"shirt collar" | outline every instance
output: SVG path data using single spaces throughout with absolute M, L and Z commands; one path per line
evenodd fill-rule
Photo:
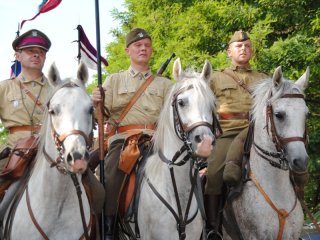
M 140 72 L 136 70 L 131 66 L 130 66 L 128 70 L 130 75 L 133 77 L 135 77 L 139 76 L 139 75 L 143 77 L 143 79 L 147 79 L 148 77 L 152 75 L 152 73 L 150 69 L 149 69 L 146 71 Z
M 230 68 L 230 69 L 234 70 L 243 71 L 252 71 L 250 64 L 248 64 L 245 66 L 240 66 L 242 67 L 238 66 L 232 64 Z
M 44 86 L 47 80 L 45 76 L 43 75 L 40 77 L 36 79 L 31 80 L 26 78 L 21 74 L 20 73 L 18 77 L 23 83 L 27 84 L 33 82 L 43 86 L 43 84 Z

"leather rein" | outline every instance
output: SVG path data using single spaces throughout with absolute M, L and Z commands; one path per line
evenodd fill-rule
M 73 135 L 81 135 L 85 140 L 87 149 L 90 149 L 93 141 L 93 129 L 89 136 L 81 130 L 75 129 L 69 131 L 62 134 L 58 134 L 55 129 L 52 122 L 52 118 L 50 116 L 50 123 L 53 137 L 56 148 L 58 152 L 58 156 L 56 160 L 53 160 L 46 150 L 44 145 L 43 148 L 43 152 L 46 159 L 50 164 L 50 167 L 56 167 L 59 172 L 65 175 L 69 174 L 70 175 L 76 189 L 78 199 L 81 218 L 84 231 L 80 239 L 84 239 L 88 240 L 90 239 L 89 234 L 89 230 L 91 227 L 93 219 L 93 215 L 91 211 L 90 216 L 90 220 L 88 226 L 87 226 L 85 217 L 81 195 L 82 193 L 79 182 L 75 174 L 69 171 L 66 167 L 62 166 L 62 164 L 64 161 L 64 155 L 65 149 L 63 144 L 67 137 Z M 44 239 L 49 240 L 49 239 L 40 226 L 35 218 L 31 207 L 29 197 L 28 186 L 27 184 L 26 191 L 26 198 L 29 214 L 35 226 Z M 59 87 L 52 95 L 53 96 L 55 92 L 64 87 L 79 87 L 78 85 L 72 82 L 67 82 Z M 47 108 L 49 109 L 51 97 L 47 104 Z
M 179 237 L 179 240 L 184 240 L 186 237 L 186 225 L 192 222 L 198 213 L 198 210 L 194 213 L 190 219 L 188 219 L 189 212 L 193 195 L 195 194 L 202 217 L 205 219 L 205 213 L 202 198 L 200 182 L 198 179 L 199 167 L 204 160 L 204 159 L 195 155 L 191 145 L 191 142 L 188 140 L 189 134 L 192 130 L 199 126 L 205 126 L 210 128 L 216 138 L 221 135 L 222 131 L 218 121 L 214 113 L 213 114 L 213 124 L 206 121 L 197 122 L 190 125 L 183 124 L 183 123 L 179 114 L 177 97 L 184 92 L 194 88 L 192 84 L 178 90 L 173 96 L 172 103 L 174 127 L 176 134 L 184 143 L 182 147 L 176 152 L 171 161 L 167 159 L 161 151 L 159 151 L 159 158 L 168 165 L 173 186 L 178 212 L 178 214 L 154 187 L 149 178 L 146 179 L 149 186 L 154 193 L 159 199 L 168 209 L 172 214 L 176 220 Z M 183 215 L 174 172 L 174 166 L 181 166 L 187 163 L 191 158 L 190 165 L 194 168 L 194 172 L 192 174 L 192 167 L 190 169 L 190 173 L 191 189 L 188 198 L 187 206 L 184 214 Z M 186 151 L 188 152 L 181 161 L 177 162 L 177 159 Z
M 271 132 L 272 141 L 275 145 L 277 152 L 270 152 L 257 145 L 254 141 L 253 143 L 253 147 L 257 154 L 261 157 L 266 160 L 274 167 L 281 169 L 285 171 L 289 170 L 289 165 L 285 155 L 284 149 L 284 145 L 290 142 L 297 141 L 302 141 L 307 146 L 308 140 L 307 128 L 305 128 L 305 132 L 303 137 L 297 137 L 299 136 L 285 138 L 281 137 L 278 133 L 274 123 L 273 116 L 273 110 L 270 99 L 272 95 L 271 90 L 267 101 L 266 116 L 266 127 L 269 137 L 270 135 L 269 128 Z M 278 209 L 267 194 L 259 183 L 255 176 L 250 167 L 249 174 L 249 178 L 255 185 L 259 191 L 263 196 L 268 204 L 277 212 L 279 221 L 279 230 L 277 238 L 279 240 L 283 239 L 283 235 L 286 219 L 295 208 L 297 203 L 297 195 L 294 204 L 292 208 L 288 213 L 285 209 Z M 285 94 L 279 98 L 300 98 L 304 99 L 304 94 Z M 279 162 L 274 161 L 273 159 L 278 159 Z

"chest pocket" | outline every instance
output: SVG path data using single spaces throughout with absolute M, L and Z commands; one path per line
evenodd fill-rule
M 25 110 L 24 109 L 23 100 L 24 102 L 26 101 L 25 96 L 21 96 L 21 94 L 10 93 L 7 97 L 8 101 L 8 105 L 9 105 L 6 109 L 7 112 L 8 110 L 8 114 L 16 114 L 18 111 L 18 113 Z
M 216 94 L 219 99 L 224 102 L 231 103 L 235 97 L 239 94 L 238 90 L 238 86 L 236 82 L 226 81 L 220 81 L 218 85 L 218 89 Z
M 149 86 L 145 91 L 145 92 L 142 96 L 142 101 L 143 109 L 157 115 L 159 114 L 163 104 L 163 96 L 161 93 L 160 89 L 156 88 L 153 86 Z
M 116 109 L 122 108 L 126 106 L 129 102 L 135 93 L 136 91 L 135 87 L 131 85 L 127 86 L 119 86 L 117 92 L 117 96 L 113 98 L 113 108 Z

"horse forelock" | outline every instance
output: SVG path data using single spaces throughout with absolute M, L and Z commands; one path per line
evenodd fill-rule
M 171 125 L 173 129 L 173 121 L 170 116 L 172 113 L 172 106 L 171 106 L 174 96 L 179 90 L 187 87 L 192 85 L 195 93 L 198 93 L 197 96 L 192 97 L 191 99 L 199 102 L 198 107 L 200 108 L 199 111 L 205 113 L 206 108 L 214 109 L 214 115 L 215 113 L 215 102 L 216 100 L 212 92 L 206 82 L 201 78 L 199 73 L 192 69 L 189 69 L 181 73 L 177 82 L 173 86 L 167 96 L 158 120 L 157 125 L 157 130 L 154 135 L 153 139 L 154 143 L 154 150 L 159 151 L 162 147 L 163 142 L 167 139 L 176 139 L 177 137 L 174 131 L 164 131 L 170 129 Z

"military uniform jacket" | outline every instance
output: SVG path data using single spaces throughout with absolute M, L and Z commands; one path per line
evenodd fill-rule
M 137 72 L 131 66 L 128 70 L 110 75 L 104 82 L 103 87 L 106 89 L 105 94 L 105 100 L 104 104 L 110 113 L 109 120 L 111 123 L 119 118 L 123 110 L 127 105 L 141 85 L 146 81 L 146 79 L 152 75 L 151 71 L 143 72 Z M 151 83 L 141 95 L 118 126 L 149 124 L 153 124 L 157 121 L 165 99 L 169 89 L 172 85 L 172 82 L 168 79 L 160 76 L 156 76 Z M 120 138 L 124 138 L 127 134 L 117 134 L 110 139 L 110 142 Z M 144 133 L 151 133 L 147 129 Z
M 38 125 L 42 124 L 43 111 L 40 107 L 35 105 L 35 103 L 14 81 L 18 80 L 24 83 L 24 86 L 40 101 L 44 109 L 49 90 L 49 84 L 47 80 L 44 76 L 38 79 L 30 81 L 30 80 L 25 79 L 21 74 L 16 78 L 0 81 L 0 118 L 3 125 L 6 128 L 17 126 L 31 125 L 30 116 L 32 120 L 33 125 Z M 31 135 L 31 131 L 20 131 L 8 135 L 7 142 L 5 146 L 1 146 L 0 151 L 1 151 L 7 146 L 11 148 L 15 145 L 16 141 L 21 138 L 26 137 Z
M 217 113 L 245 113 L 251 111 L 252 101 L 252 96 L 231 77 L 226 74 L 221 71 L 213 73 L 212 78 L 210 82 L 210 87 L 215 95 L 217 100 Z M 231 66 L 229 69 L 233 71 L 235 75 L 239 77 L 245 84 L 249 89 L 253 89 L 254 86 L 261 80 L 268 78 L 267 74 L 253 70 L 249 66 L 246 68 L 242 68 Z M 227 120 L 220 120 L 221 126 L 224 132 L 232 130 L 240 130 L 248 126 L 249 122 L 248 119 L 229 119 Z

